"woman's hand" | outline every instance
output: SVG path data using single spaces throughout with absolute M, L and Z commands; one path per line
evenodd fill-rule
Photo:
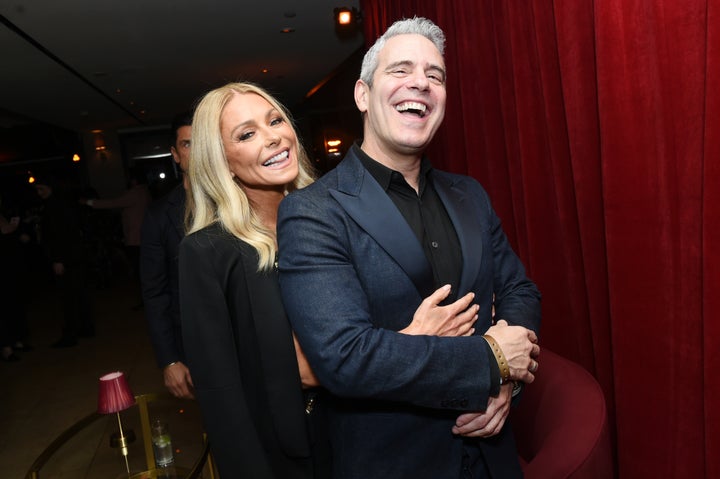
M 300 375 L 302 386 L 304 388 L 308 388 L 320 386 L 319 381 L 312 370 L 302 349 L 294 333 L 293 334 L 293 338 Z
M 438 306 L 449 294 L 451 290 L 450 285 L 445 285 L 437 290 L 423 301 L 416 311 L 411 324 L 399 332 L 404 334 L 415 335 L 454 336 L 471 336 L 475 330 L 473 326 L 478 317 L 477 313 L 479 309 L 478 305 L 471 305 L 475 293 L 469 293 L 447 306 Z

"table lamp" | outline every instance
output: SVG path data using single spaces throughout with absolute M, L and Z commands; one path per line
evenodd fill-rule
M 128 439 L 123 430 L 119 412 L 129 408 L 135 404 L 135 398 L 131 391 L 123 372 L 117 371 L 103 375 L 99 378 L 98 413 L 103 414 L 109 414 L 116 413 L 119 427 L 119 444 L 121 448 L 121 452 L 124 458 L 128 475 L 130 474 L 128 459 Z

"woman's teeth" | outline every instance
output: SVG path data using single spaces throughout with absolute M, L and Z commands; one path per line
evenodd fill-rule
M 288 151 L 284 151 L 284 152 L 274 156 L 265 162 L 264 161 L 263 166 L 269 166 L 285 159 L 288 157 Z

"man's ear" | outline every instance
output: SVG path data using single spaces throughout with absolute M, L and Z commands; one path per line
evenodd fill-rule
M 176 164 L 180 165 L 180 159 L 178 154 L 177 151 L 174 146 L 171 146 L 170 151 L 174 161 Z
M 354 96 L 355 102 L 357 107 L 361 113 L 365 113 L 368 108 L 369 87 L 364 81 L 360 79 L 356 81 L 354 91 Z

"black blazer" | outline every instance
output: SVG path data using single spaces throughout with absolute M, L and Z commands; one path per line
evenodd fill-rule
M 187 362 L 191 372 L 204 423 L 222 478 L 312 478 L 309 441 L 300 379 L 290 327 L 281 302 L 276 272 L 261 273 L 257 271 L 257 254 L 252 247 L 231 235 L 216 224 L 185 237 L 180 246 L 180 294 L 182 330 Z
M 184 227 L 183 222 L 186 196 L 182 183 L 164 197 L 151 204 L 146 211 L 141 234 L 140 261 L 140 275 L 145 315 L 158 366 L 163 367 L 173 362 L 184 360 L 181 334 L 178 277 L 178 250 L 180 242 L 184 236 Z

